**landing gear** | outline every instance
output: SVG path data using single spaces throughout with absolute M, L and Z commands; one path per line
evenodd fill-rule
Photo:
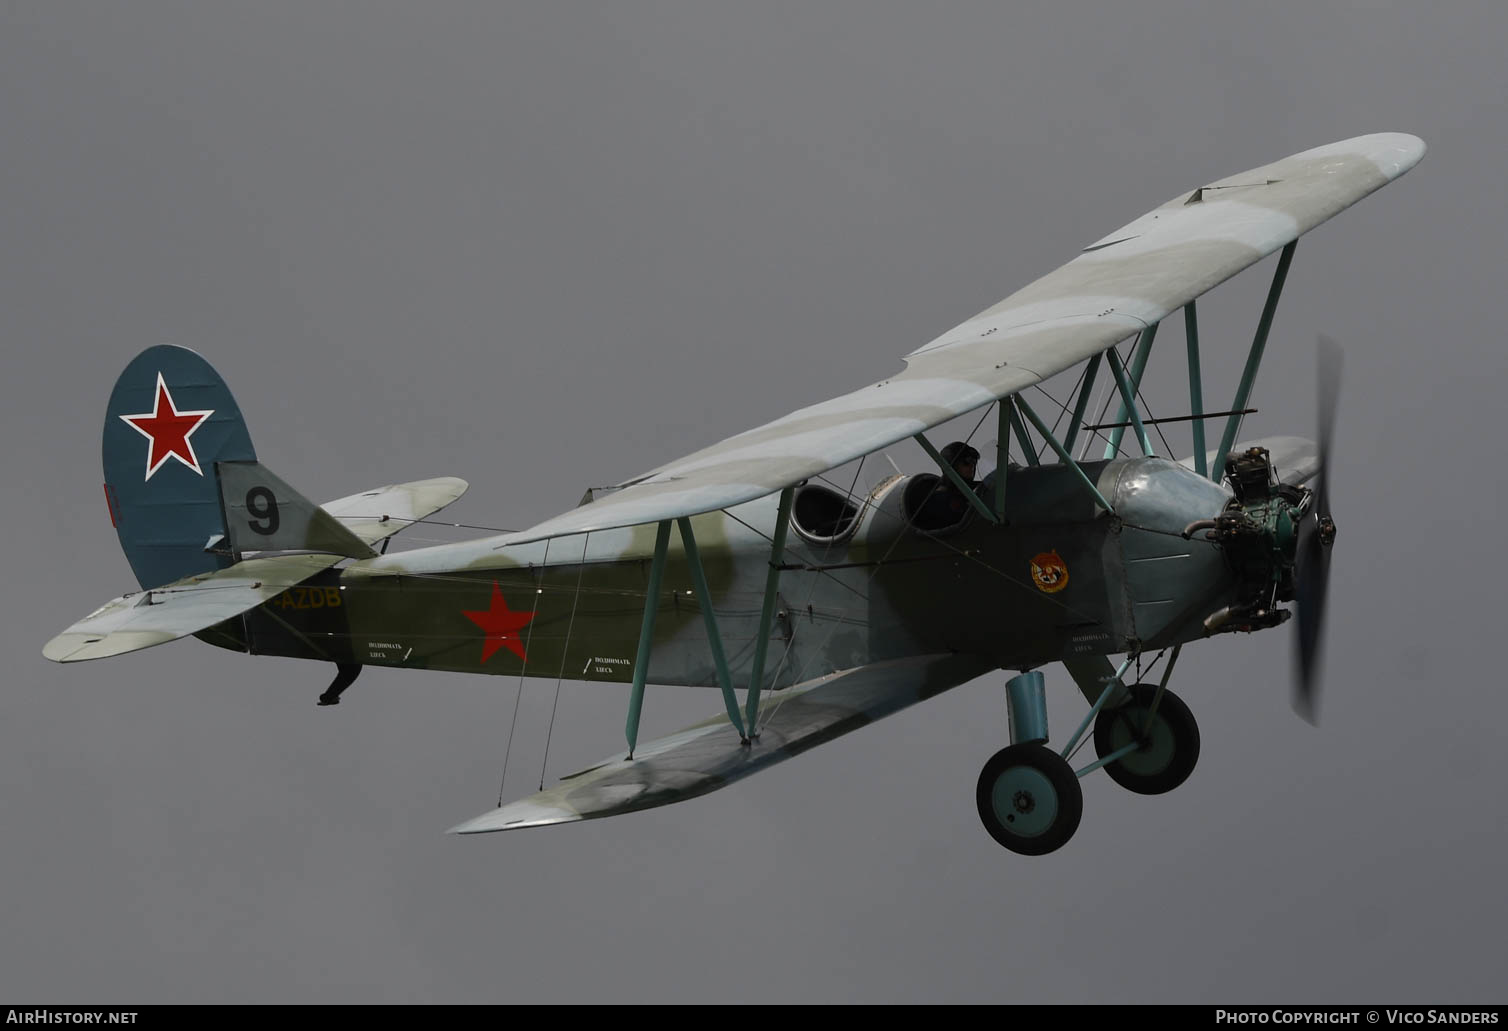
M 980 773 L 975 798 L 982 823 L 996 842 L 1021 855 L 1043 855 L 1059 849 L 1073 836 L 1081 820 L 1083 803 L 1079 777 L 1103 766 L 1114 781 L 1133 792 L 1150 795 L 1171 791 L 1186 780 L 1197 763 L 1201 744 L 1196 721 L 1182 699 L 1152 683 L 1123 686 L 1121 678 L 1136 656 L 1131 654 L 1113 673 L 1107 661 L 1101 671 L 1088 662 L 1068 665 L 1093 706 L 1059 753 L 1047 748 L 1048 726 L 1042 673 L 1034 671 L 1023 673 L 1006 682 L 1012 744 L 993 755 Z M 1098 760 L 1075 772 L 1064 757 L 1074 753 L 1092 724 Z M 1165 685 L 1178 655 L 1175 648 L 1161 682 Z
M 1106 765 L 1105 770 L 1115 782 L 1133 792 L 1150 795 L 1168 792 L 1182 784 L 1192 772 L 1199 758 L 1200 738 L 1197 723 L 1187 705 L 1170 691 L 1164 690 L 1154 713 L 1150 710 L 1158 689 L 1154 684 L 1129 685 L 1130 698 L 1120 706 L 1099 712 L 1094 725 L 1094 745 L 1099 758 L 1103 758 L 1134 744 L 1138 747 Z
M 999 751 L 985 764 L 978 781 L 976 796 L 979 815 L 987 831 L 999 844 L 1021 855 L 1042 855 L 1057 850 L 1071 838 L 1081 821 L 1083 802 L 1079 781 L 1066 761 L 1040 743 L 1017 743 Z

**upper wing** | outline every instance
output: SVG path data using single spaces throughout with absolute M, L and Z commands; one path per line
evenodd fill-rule
M 342 561 L 343 556 L 302 554 L 249 559 L 210 573 L 190 576 L 162 587 L 133 593 L 112 600 L 49 641 L 42 651 L 46 658 L 59 662 L 71 662 L 106 657 L 150 647 L 192 634 L 250 610 L 322 570 Z
M 725 714 L 639 747 L 636 759 L 611 758 L 528 798 L 510 803 L 451 829 L 455 833 L 481 833 L 599 818 L 665 805 L 705 794 L 990 671 L 992 664 L 978 657 L 951 654 L 909 657 L 836 672 L 767 696 L 766 707 L 772 711 L 758 738 L 746 747 Z
M 390 536 L 449 505 L 465 493 L 469 486 L 465 479 L 442 477 L 382 487 L 325 503 L 321 507 L 336 518 L 358 538 L 369 545 Z
M 1073 260 L 907 356 L 904 373 L 739 434 L 619 485 L 623 489 L 501 540 L 504 545 L 685 516 L 738 504 L 783 488 L 1053 376 L 1152 324 L 1411 169 L 1424 154 L 1424 142 L 1408 134 L 1377 134 L 1313 149 L 1184 193 L 1088 247 Z

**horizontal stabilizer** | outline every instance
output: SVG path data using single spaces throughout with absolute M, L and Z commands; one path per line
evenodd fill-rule
M 386 486 L 328 502 L 321 506 L 329 514 L 336 517 L 347 530 L 369 545 L 384 539 L 444 508 L 462 496 L 470 485 L 464 480 L 452 477 L 441 477 Z
M 770 715 L 757 740 L 744 747 L 725 714 L 639 747 L 635 759 L 611 758 L 528 798 L 513 802 L 452 828 L 452 833 L 472 834 L 540 826 L 604 817 L 670 804 L 705 794 L 990 671 L 993 665 L 976 657 L 948 654 L 893 660 L 834 673 L 769 696 L 765 703 Z
M 51 640 L 43 649 L 44 657 L 61 663 L 108 657 L 165 643 L 201 631 L 264 603 L 290 587 L 342 560 L 339 555 L 287 555 L 246 560 L 221 570 L 183 578 L 165 586 L 126 595 L 104 605 Z

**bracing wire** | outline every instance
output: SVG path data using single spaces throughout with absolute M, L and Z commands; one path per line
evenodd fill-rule
M 1102 424 L 1107 420 L 1109 408 L 1118 394 L 1118 390 L 1113 374 L 1109 374 L 1107 369 L 1107 375 L 1103 377 L 1100 390 L 1095 392 L 1101 394 L 1102 400 L 1097 403 L 1091 397 L 1090 411 L 1098 409 L 1099 415 L 1094 420 L 1094 424 Z M 1079 457 L 1080 462 L 1085 461 L 1096 436 L 1108 444 L 1108 439 L 1096 429 L 1093 436 L 1086 435 Z M 1119 357 L 1119 351 L 1117 346 L 1116 351 Z
M 539 789 L 543 790 L 546 769 L 563 677 L 580 596 L 591 532 L 587 532 L 583 543 L 582 560 L 578 568 L 578 577 L 565 639 L 562 649 L 561 663 L 554 694 L 554 698 L 541 767 Z
M 1136 673 L 1131 683 L 1140 683 L 1154 671 L 1168 650 L 1164 648 L 1158 652 L 1144 670 L 1142 666 L 1142 653 L 1138 652 L 1135 656 Z M 1071 763 L 1081 750 L 1094 739 L 1092 729 L 1085 735 L 1065 759 Z M 1107 685 L 1107 691 L 1114 688 Z
M 1142 391 L 1142 383 L 1140 380 L 1135 387 L 1134 396 L 1140 404 L 1148 419 L 1156 418 L 1146 401 Z M 1175 452 L 1163 432 L 1161 424 L 1154 422 L 1153 426 L 1164 447 L 1166 456 L 1171 459 L 1176 458 Z M 1151 340 L 1145 345 L 1150 348 Z M 1144 373 L 1143 382 L 1146 377 Z
M 534 599 L 533 613 L 529 625 L 529 631 L 525 639 L 523 664 L 519 675 L 513 715 L 508 736 L 499 788 L 498 807 L 502 807 L 508 763 L 511 752 L 511 746 L 516 728 L 524 681 L 527 671 L 527 657 L 538 612 L 545 572 L 548 567 L 548 555 L 550 539 L 546 539 L 543 558 L 541 562 L 539 579 Z
M 896 534 L 885 553 L 868 574 L 863 583 L 866 596 L 868 588 L 895 549 L 906 536 L 905 531 L 915 521 L 913 516 L 905 516 L 902 530 Z M 801 683 L 812 665 L 842 621 L 834 619 L 830 624 L 816 647 L 809 652 L 808 656 L 794 677 L 794 683 Z M 978 432 L 995 405 L 987 406 L 973 429 L 963 442 L 968 444 Z M 767 728 L 783 705 L 787 695 L 782 695 L 761 725 Z M 795 635 L 793 634 L 779 666 L 784 666 L 786 657 L 794 645 Z M 818 581 L 814 576 L 812 583 L 812 590 L 809 594 L 808 604 Z M 967 554 L 955 548 L 961 554 Z

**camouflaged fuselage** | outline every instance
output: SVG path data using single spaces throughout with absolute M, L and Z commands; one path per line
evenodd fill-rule
M 875 661 L 950 651 L 983 656 L 1002 668 L 1029 668 L 1067 656 L 1102 654 L 1198 638 L 1201 618 L 1228 601 L 1235 581 L 1215 548 L 1177 535 L 1188 522 L 1217 514 L 1229 496 L 1223 489 L 1162 458 L 1086 464 L 1085 469 L 1119 514 L 1107 515 L 1063 466 L 1013 469 L 1008 473 L 1006 523 L 996 527 L 973 512 L 952 529 L 926 534 L 907 525 L 902 504 L 910 478 L 892 477 L 871 491 L 850 531 L 836 541 L 813 538 L 795 527 L 787 539 L 766 681 L 780 687 Z M 213 643 L 257 653 L 387 666 L 623 683 L 632 677 L 654 547 L 653 525 L 506 547 L 485 539 L 382 556 L 330 570 L 203 636 Z M 734 685 L 748 686 L 778 500 L 772 496 L 691 519 Z M 654 684 L 714 686 L 718 682 L 699 601 L 679 534 L 672 535 L 658 606 L 648 680 Z M 981 491 L 993 505 L 992 484 Z

